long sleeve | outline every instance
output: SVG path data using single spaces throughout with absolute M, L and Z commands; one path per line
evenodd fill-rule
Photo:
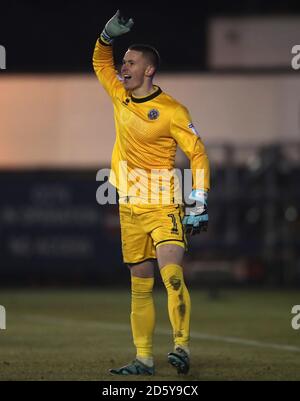
M 96 43 L 93 56 L 93 67 L 98 79 L 104 88 L 111 97 L 114 98 L 117 96 L 118 91 L 124 91 L 123 86 L 118 77 L 117 72 L 114 66 L 112 46 L 104 44 L 99 38 Z
M 208 157 L 203 143 L 196 131 L 192 123 L 192 121 L 188 111 L 184 106 L 181 105 L 177 107 L 171 122 L 171 134 L 172 136 L 189 159 L 193 178 L 193 189 L 203 189 L 207 191 L 210 189 L 210 169 Z

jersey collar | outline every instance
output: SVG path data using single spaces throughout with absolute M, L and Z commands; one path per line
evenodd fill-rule
M 130 96 L 132 101 L 135 103 L 142 103 L 153 99 L 162 93 L 162 92 L 161 88 L 157 86 L 157 90 L 151 94 L 147 96 L 139 98 L 135 97 L 132 95 Z

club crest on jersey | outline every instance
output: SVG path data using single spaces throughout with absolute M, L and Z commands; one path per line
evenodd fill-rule
M 159 111 L 156 109 L 151 109 L 148 113 L 148 118 L 151 120 L 156 120 L 159 116 Z
M 199 134 L 192 122 L 188 124 L 188 128 L 190 128 L 195 135 L 199 136 Z

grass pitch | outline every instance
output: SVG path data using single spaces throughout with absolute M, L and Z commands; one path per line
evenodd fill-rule
M 154 350 L 156 373 L 155 377 L 115 377 L 108 373 L 108 368 L 121 366 L 133 359 L 134 354 L 129 323 L 130 303 L 129 290 L 101 288 L 89 290 L 0 290 L 0 304 L 6 308 L 6 330 L 0 330 L 0 380 L 123 380 L 127 381 L 148 380 L 184 381 L 221 380 L 300 380 L 300 330 L 293 330 L 291 324 L 292 315 L 291 310 L 293 305 L 300 304 L 300 293 L 295 291 L 221 291 L 219 299 L 211 300 L 205 291 L 191 290 L 192 307 L 191 336 L 192 367 L 188 375 L 179 377 L 166 361 L 166 356 L 172 347 L 171 331 L 167 313 L 166 293 L 157 288 L 154 293 L 157 316 L 156 333 L 154 339 Z

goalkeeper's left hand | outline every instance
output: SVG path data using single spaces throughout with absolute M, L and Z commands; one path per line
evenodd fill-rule
M 207 199 L 208 195 L 206 191 L 202 190 L 193 190 L 189 197 L 189 199 L 196 201 L 196 206 L 190 210 L 189 214 L 184 216 L 183 220 L 183 224 L 185 228 L 185 233 L 193 235 L 200 233 L 202 231 L 207 231 L 208 225 L 208 216 Z

